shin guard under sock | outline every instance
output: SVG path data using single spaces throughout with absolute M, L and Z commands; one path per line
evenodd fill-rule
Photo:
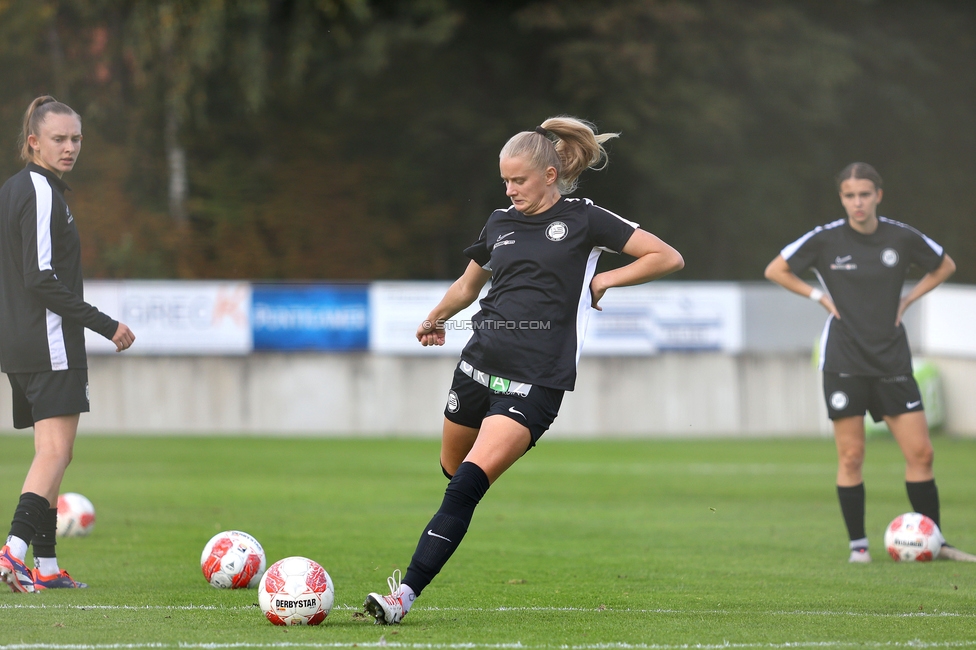
M 845 487 L 837 486 L 837 493 L 842 513 L 849 535 L 850 540 L 860 540 L 866 538 L 865 529 L 865 491 L 863 482 L 855 486 Z
M 920 482 L 905 482 L 906 488 L 910 502 L 914 511 L 929 517 L 941 528 L 940 517 L 940 504 L 937 486 L 934 479 Z
M 410 586 L 418 596 L 443 567 L 461 542 L 466 532 L 475 508 L 488 489 L 490 484 L 487 476 L 481 468 L 470 462 L 463 462 L 448 485 L 440 508 L 424 530 L 402 582 Z
M 40 568 L 38 563 L 40 558 L 51 559 L 56 558 L 57 508 L 48 508 L 42 515 L 40 525 L 36 531 L 31 544 L 33 548 L 33 555 L 36 567 Z M 44 575 L 50 575 L 52 571 L 48 570 Z M 50 569 L 51 562 L 47 562 L 47 568 Z
M 33 540 L 38 529 L 42 527 L 42 521 L 46 512 L 51 509 L 49 501 L 42 496 L 28 492 L 22 494 L 14 514 L 9 533 L 10 536 L 19 538 L 29 543 Z

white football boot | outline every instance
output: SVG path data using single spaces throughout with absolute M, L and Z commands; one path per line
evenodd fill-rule
M 852 549 L 849 559 L 849 563 L 870 563 L 872 560 L 867 548 L 859 548 L 857 549 Z
M 392 576 L 388 578 L 388 585 L 390 589 L 390 594 L 385 596 L 374 592 L 367 595 L 364 605 L 367 614 L 374 617 L 375 624 L 390 625 L 399 624 L 406 614 L 403 602 L 402 588 L 400 583 L 401 571 L 396 568 Z

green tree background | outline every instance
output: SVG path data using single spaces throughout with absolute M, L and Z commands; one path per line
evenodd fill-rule
M 79 166 L 68 176 L 73 212 L 80 217 L 89 277 L 312 279 L 451 278 L 465 267 L 461 249 L 475 239 L 490 210 L 507 204 L 498 176 L 497 153 L 508 137 L 556 114 L 577 114 L 623 136 L 612 143 L 607 170 L 587 173 L 579 192 L 675 244 L 687 259 L 682 279 L 756 280 L 779 249 L 814 226 L 842 216 L 832 177 L 851 160 L 871 161 L 887 180 L 882 214 L 913 224 L 943 244 L 960 265 L 955 281 L 976 282 L 973 255 L 976 235 L 976 4 L 939 0 L 231 0 L 0 0 L 0 174 L 4 179 L 19 170 L 16 142 L 24 109 L 34 96 L 50 93 L 73 106 L 84 118 L 85 145 Z

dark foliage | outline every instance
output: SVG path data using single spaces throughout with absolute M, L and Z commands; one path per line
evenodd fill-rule
M 451 278 L 465 267 L 461 249 L 476 237 L 490 210 L 507 204 L 498 176 L 497 153 L 508 137 L 554 114 L 577 114 L 623 136 L 612 144 L 608 169 L 585 174 L 579 192 L 663 237 L 686 256 L 685 279 L 756 279 L 782 246 L 818 224 L 842 216 L 832 176 L 853 159 L 872 162 L 886 178 L 883 214 L 915 225 L 945 245 L 960 266 L 954 281 L 976 282 L 973 259 L 976 156 L 976 7 L 973 3 L 827 0 L 668 0 L 492 1 L 242 0 L 219 2 L 61 0 L 44 3 L 20 0 L 0 5 L 0 152 L 0 173 L 9 177 L 18 167 L 15 144 L 23 108 L 37 94 L 54 93 L 83 113 L 86 137 L 84 156 L 71 176 L 74 212 L 82 217 L 88 275 L 99 277 L 213 277 L 293 279 Z M 166 124 L 175 119 L 189 183 L 185 221 L 169 214 Z

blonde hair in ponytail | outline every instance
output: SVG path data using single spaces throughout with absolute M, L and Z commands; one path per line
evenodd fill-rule
M 58 101 L 52 96 L 46 95 L 37 98 L 31 102 L 24 116 L 22 132 L 19 138 L 20 156 L 26 163 L 34 160 L 34 154 L 27 139 L 31 135 L 39 136 L 40 127 L 49 113 L 72 115 L 77 116 L 80 122 L 80 117 L 72 108 Z
M 551 166 L 557 170 L 557 187 L 561 195 L 572 193 L 577 188 L 579 176 L 587 169 L 599 170 L 606 166 L 608 159 L 603 143 L 619 136 L 619 132 L 598 134 L 594 124 L 572 116 L 559 116 L 546 119 L 536 130 L 521 132 L 510 138 L 500 152 L 500 157 L 525 156 L 534 168 L 542 171 Z

